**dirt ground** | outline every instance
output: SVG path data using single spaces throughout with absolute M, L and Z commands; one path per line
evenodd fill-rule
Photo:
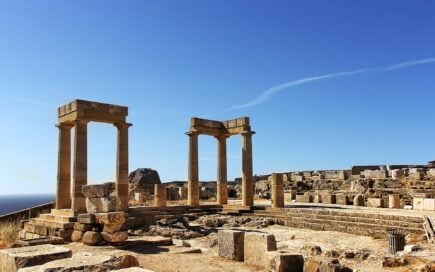
M 341 263 L 357 271 L 368 271 L 372 272 L 381 271 L 410 271 L 413 267 L 417 267 L 429 261 L 435 261 L 435 246 L 426 244 L 421 244 L 424 250 L 415 252 L 406 256 L 410 262 L 409 266 L 394 268 L 381 268 L 382 257 L 387 256 L 387 241 L 382 239 L 374 239 L 370 237 L 347 234 L 335 232 L 291 228 L 275 225 L 260 230 L 275 235 L 279 249 L 301 254 L 305 257 L 310 257 L 312 248 L 316 246 L 320 247 L 322 256 L 328 256 L 334 251 Z M 130 254 L 136 256 L 140 264 L 144 268 L 159 272 L 189 271 L 193 272 L 216 271 L 268 271 L 258 267 L 251 266 L 243 263 L 228 260 L 218 257 L 217 234 L 213 233 L 207 236 L 186 241 L 191 247 L 147 245 L 134 245 L 123 248 L 117 248 L 112 246 L 92 247 L 77 243 L 72 243 L 64 246 L 71 248 L 73 252 L 89 252 L 115 255 Z M 146 240 L 160 240 L 164 238 L 144 236 L 133 239 Z M 357 253 L 355 258 L 343 258 L 346 252 Z M 194 249 L 201 249 L 201 253 L 187 253 Z M 365 253 L 365 258 L 360 257 L 359 253 Z

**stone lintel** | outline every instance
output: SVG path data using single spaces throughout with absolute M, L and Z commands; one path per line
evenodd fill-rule
M 58 113 L 59 123 L 69 123 L 81 119 L 85 119 L 93 121 L 109 123 L 114 123 L 125 122 L 126 116 L 128 116 L 128 108 L 123 106 L 114 105 L 102 103 L 83 100 L 75 100 L 71 102 L 58 108 Z
M 227 135 L 231 136 L 232 135 L 240 134 L 244 131 L 250 131 L 250 123 L 248 117 L 244 117 L 223 121 L 219 121 L 204 119 L 193 117 L 190 123 L 190 132 L 196 132 L 202 134 L 213 136 Z

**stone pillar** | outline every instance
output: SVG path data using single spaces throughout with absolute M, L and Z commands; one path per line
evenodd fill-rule
M 253 198 L 254 194 L 253 168 L 252 149 L 252 136 L 254 133 L 250 131 L 242 132 L 242 206 L 251 206 L 255 203 Z
M 276 208 L 280 207 L 284 207 L 284 189 L 283 178 L 282 174 L 277 174 L 273 173 L 272 176 L 271 180 L 272 194 L 272 207 Z
M 85 198 L 82 192 L 82 186 L 87 184 L 87 125 L 88 121 L 84 120 L 76 120 L 74 126 L 74 152 L 73 175 L 72 202 L 71 209 L 75 212 L 86 212 Z
M 117 152 L 116 175 L 116 193 L 121 202 L 121 210 L 124 210 L 128 208 L 129 192 L 128 182 L 129 170 L 129 158 L 128 135 L 128 128 L 132 125 L 128 123 L 117 123 L 113 125 L 117 126 Z
M 56 197 L 56 209 L 71 209 L 71 131 L 72 125 L 68 124 L 60 124 L 55 126 L 57 126 L 59 130 L 58 164 L 57 184 Z
M 198 156 L 198 134 L 195 132 L 186 133 L 189 137 L 189 147 L 188 170 L 188 205 L 199 206 L 199 191 Z
M 223 205 L 228 203 L 227 180 L 227 159 L 226 142 L 227 136 L 217 136 L 218 143 L 217 162 L 218 162 L 217 167 L 217 204 Z
M 400 209 L 400 195 L 398 194 L 390 194 L 389 197 L 389 203 L 388 207 L 391 208 L 396 209 Z
M 166 184 L 154 184 L 154 206 L 157 207 L 164 207 L 166 206 L 167 198 Z

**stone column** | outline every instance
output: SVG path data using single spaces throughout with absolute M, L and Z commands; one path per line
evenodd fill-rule
M 154 184 L 154 206 L 157 207 L 164 207 L 166 206 L 167 198 L 166 184 Z
M 199 191 L 198 156 L 198 134 L 195 132 L 186 133 L 189 137 L 189 147 L 188 170 L 188 205 L 199 206 Z
M 242 133 L 242 206 L 251 206 L 254 204 L 253 195 L 254 197 L 254 192 L 253 169 L 252 146 L 252 136 L 255 132 L 247 131 Z
M 280 207 L 284 207 L 284 187 L 282 174 L 277 174 L 273 173 L 271 178 L 272 196 L 272 207 L 276 208 Z
M 76 120 L 74 126 L 74 152 L 73 175 L 72 202 L 71 209 L 75 212 L 86 212 L 85 198 L 82 192 L 82 186 L 87 184 L 87 125 L 88 121 L 84 120 Z
M 228 203 L 227 182 L 227 159 L 226 142 L 227 136 L 217 136 L 218 143 L 217 162 L 218 162 L 217 167 L 217 204 L 223 205 Z
M 117 145 L 116 180 L 116 193 L 121 202 L 121 210 L 124 210 L 128 208 L 129 190 L 128 184 L 129 168 L 129 157 L 128 134 L 128 129 L 132 124 L 122 122 L 114 124 L 117 128 Z
M 390 194 L 389 197 L 389 203 L 388 207 L 391 208 L 396 209 L 400 209 L 400 195 L 398 194 Z
M 56 199 L 56 209 L 71 209 L 71 131 L 72 125 L 68 124 L 60 124 L 55 126 L 57 126 L 59 130 L 58 164 L 57 184 Z

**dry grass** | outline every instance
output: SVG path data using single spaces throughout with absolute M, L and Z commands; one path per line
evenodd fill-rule
M 8 222 L 4 223 L 0 223 L 0 248 L 4 248 L 8 247 L 14 243 L 18 238 L 18 233 L 20 229 L 20 222 Z

